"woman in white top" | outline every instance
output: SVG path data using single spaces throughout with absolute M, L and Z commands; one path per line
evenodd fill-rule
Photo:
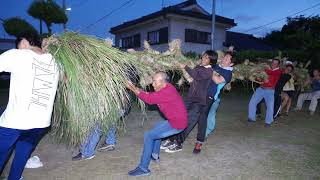
M 283 88 L 283 92 L 281 93 L 282 103 L 281 108 L 281 112 L 284 108 L 285 110 L 285 115 L 288 116 L 288 112 L 289 112 L 291 106 L 292 98 L 293 98 L 295 94 L 294 79 L 293 75 L 291 73 L 291 79 L 287 82 Z

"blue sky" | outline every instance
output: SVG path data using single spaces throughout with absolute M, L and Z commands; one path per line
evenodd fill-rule
M 257 36 L 264 36 L 268 31 L 280 29 L 285 24 L 285 20 L 275 23 L 253 31 L 248 31 L 248 30 L 288 16 L 302 10 L 310 7 L 320 2 L 319 0 L 232 0 L 216 0 L 216 13 L 229 18 L 233 18 L 238 25 L 235 28 L 231 29 L 232 31 L 243 32 L 256 35 Z M 128 0 L 66 0 L 67 6 L 73 9 L 68 13 L 69 21 L 67 25 L 68 29 L 76 31 L 85 27 L 93 23 L 103 16 L 122 5 L 122 4 Z M 124 22 L 137 18 L 159 10 L 162 8 L 162 0 L 133 0 L 132 2 L 122 8 L 98 23 L 81 32 L 83 33 L 97 36 L 101 38 L 114 37 L 109 33 L 109 29 Z M 0 8 L 0 18 L 5 19 L 16 16 L 24 19 L 31 23 L 38 29 L 39 25 L 38 21 L 29 16 L 26 11 L 33 0 L 2 0 Z M 209 12 L 211 12 L 212 0 L 197 0 L 200 5 Z M 320 11 L 320 5 L 314 8 L 299 14 L 308 16 L 313 15 L 319 15 Z M 174 5 L 185 0 L 163 0 L 165 6 Z M 5 32 L 2 26 L 0 28 L 0 37 L 11 38 Z M 54 32 L 58 33 L 62 32 L 62 25 L 54 25 Z M 56 0 L 57 3 L 62 4 L 62 0 Z M 44 30 L 46 30 L 46 26 L 44 25 Z

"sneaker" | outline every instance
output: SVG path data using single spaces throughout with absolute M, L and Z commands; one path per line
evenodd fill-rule
M 76 156 L 72 157 L 72 161 L 76 161 L 87 160 L 93 159 L 95 156 L 96 155 L 93 155 L 89 157 L 85 157 L 81 154 L 83 153 L 78 153 Z
M 163 141 L 165 142 L 161 144 L 160 148 L 161 150 L 165 150 L 169 148 L 174 146 L 175 144 L 175 142 L 174 141 L 170 141 L 169 139 L 165 141 Z
M 150 175 L 151 171 L 150 173 L 150 170 L 146 169 L 148 170 L 144 170 L 139 167 L 137 167 L 137 168 L 128 172 L 128 175 L 131 176 L 146 176 Z
M 253 123 L 257 121 L 255 121 L 250 119 L 246 120 L 250 123 Z
M 173 153 L 177 152 L 182 151 L 182 145 L 179 145 L 175 144 L 175 145 L 165 150 L 165 152 L 169 153 Z
M 310 115 L 313 116 L 315 112 L 316 111 L 310 111 Z
M 115 150 L 115 145 L 113 144 L 108 144 L 104 142 L 104 143 L 99 146 L 98 151 L 100 152 L 104 152 L 111 151 Z
M 195 147 L 193 151 L 193 154 L 199 154 L 201 152 L 202 144 L 202 143 L 197 142 L 195 145 Z
M 271 127 L 271 124 L 265 123 L 264 127 L 269 128 L 267 127 Z

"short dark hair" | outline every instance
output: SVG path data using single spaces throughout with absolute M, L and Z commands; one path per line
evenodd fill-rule
M 289 67 L 291 67 L 292 70 L 294 70 L 294 66 L 292 64 L 288 64 L 287 63 L 286 68 Z
M 25 32 L 23 33 L 22 33 L 16 38 L 15 43 L 17 49 L 18 47 L 18 46 L 23 39 L 25 39 L 29 42 L 31 46 L 35 46 L 41 48 L 41 41 L 39 35 L 35 33 L 29 32 Z
M 212 64 L 216 64 L 217 63 L 218 55 L 215 51 L 211 50 L 207 50 L 203 53 L 203 57 L 205 55 L 207 55 L 210 61 L 211 66 Z
M 276 58 L 273 58 L 272 61 L 277 61 L 278 65 L 280 65 L 280 59 Z

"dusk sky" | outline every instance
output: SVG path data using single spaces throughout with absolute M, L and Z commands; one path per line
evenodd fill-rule
M 242 32 L 259 36 L 263 36 L 272 30 L 277 30 L 281 28 L 285 22 L 284 20 L 269 25 L 262 28 L 251 31 L 248 30 L 286 17 L 295 13 L 311 7 L 320 2 L 319 0 L 234 0 L 216 0 L 216 14 L 235 19 L 237 26 L 230 31 Z M 85 34 L 95 35 L 101 38 L 113 37 L 109 32 L 111 27 L 121 24 L 126 21 L 132 20 L 159 10 L 162 8 L 162 0 L 133 0 L 133 1 L 99 22 L 81 32 Z M 66 28 L 77 31 L 95 22 L 105 15 L 118 8 L 128 0 L 66 0 L 67 6 L 73 8 L 68 13 L 69 21 Z M 23 18 L 39 29 L 39 22 L 27 14 L 27 9 L 33 0 L 1 0 L 0 15 L 1 20 L 16 16 Z M 314 15 L 319 15 L 320 11 L 320 5 L 316 7 L 298 14 L 307 16 Z M 211 13 L 212 4 L 212 0 L 198 0 L 197 2 L 205 9 Z M 183 2 L 185 0 L 163 0 L 165 7 Z M 11 38 L 5 32 L 2 26 L 0 28 L 0 38 Z M 62 25 L 54 25 L 54 33 L 62 32 Z M 57 3 L 62 4 L 62 0 L 56 0 Z M 43 25 L 45 32 L 47 27 Z

